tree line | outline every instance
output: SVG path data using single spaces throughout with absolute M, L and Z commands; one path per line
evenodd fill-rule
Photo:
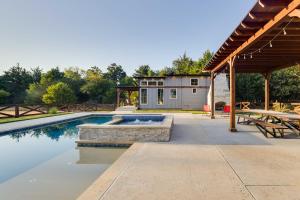
M 100 67 L 94 66 L 84 70 L 78 67 L 69 67 L 62 71 L 58 66 L 45 72 L 39 67 L 29 69 L 22 67 L 18 64 L 5 71 L 0 77 L 0 104 L 26 104 L 35 105 L 39 104 L 60 105 L 90 102 L 96 103 L 111 104 L 115 103 L 116 87 L 119 85 L 133 86 L 138 85 L 133 77 L 146 76 L 161 76 L 181 74 L 202 74 L 205 66 L 214 54 L 207 49 L 199 59 L 194 60 L 185 53 L 181 56 L 173 61 L 171 66 L 167 66 L 159 70 L 154 70 L 148 65 L 142 65 L 137 68 L 131 77 L 124 71 L 123 66 L 114 63 L 106 67 L 105 73 Z M 298 65 L 294 67 L 289 68 L 272 73 L 271 86 L 271 100 L 288 101 L 300 99 L 300 70 Z M 262 76 L 258 74 L 238 74 L 236 87 L 237 101 L 249 101 L 262 102 L 264 97 L 264 80 Z M 121 100 L 126 99 L 126 94 L 122 94 Z

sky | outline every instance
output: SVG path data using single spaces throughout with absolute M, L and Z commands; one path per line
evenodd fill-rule
M 53 67 L 58 66 L 62 69 L 69 67 L 78 67 L 86 69 L 92 66 L 98 66 L 104 71 L 109 64 L 114 63 L 121 65 L 130 76 L 138 66 L 147 64 L 154 69 L 161 69 L 166 66 L 171 66 L 173 61 L 185 52 L 194 59 L 198 59 L 206 49 L 216 51 L 237 26 L 256 2 L 255 0 L 131 0 L 0 0 L 0 73 L 17 63 L 28 69 L 39 66 L 45 71 Z

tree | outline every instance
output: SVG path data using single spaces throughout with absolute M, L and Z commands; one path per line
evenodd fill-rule
M 52 84 L 62 81 L 64 77 L 64 73 L 60 71 L 60 70 L 57 66 L 56 68 L 52 68 L 51 70 L 46 73 L 42 75 L 40 83 L 46 87 L 47 87 Z
M 5 71 L 3 76 L 1 77 L 2 79 L 2 85 L 3 89 L 11 94 L 9 97 L 9 102 L 14 103 L 23 103 L 25 96 L 25 92 L 29 85 L 29 84 L 33 82 L 31 73 L 24 68 L 20 67 L 18 62 L 17 65 L 12 67 L 7 71 Z
M 93 67 L 92 67 L 86 71 L 85 77 L 86 81 L 94 81 L 99 80 L 103 78 L 103 74 L 101 69 L 99 67 L 95 66 Z
M 76 102 L 76 97 L 74 93 L 70 87 L 65 83 L 61 82 L 58 82 L 48 87 L 46 92 L 43 96 L 42 99 L 44 103 L 51 105 L 61 105 L 70 104 Z
M 7 97 L 11 96 L 10 95 L 10 93 L 4 90 L 0 89 L 0 104 L 3 104 L 7 102 Z
M 71 88 L 74 92 L 77 97 L 79 102 L 82 102 L 87 100 L 87 96 L 83 94 L 80 90 L 80 88 L 84 85 L 86 81 L 83 78 L 85 72 L 77 67 L 69 67 L 71 68 L 67 68 L 64 72 L 64 77 L 63 82 L 67 83 Z
M 26 90 L 26 94 L 25 101 L 23 101 L 27 104 L 32 104 L 30 105 L 39 104 L 43 103 L 42 101 L 42 97 L 46 91 L 46 88 L 41 85 L 42 84 L 37 83 L 33 83 L 29 85 L 29 89 Z
M 173 61 L 173 67 L 175 70 L 176 74 L 190 74 L 190 71 L 191 73 L 193 66 L 194 68 L 194 61 L 184 53 L 183 56 L 181 56 L 177 59 Z
M 270 83 L 271 99 L 276 100 L 282 102 L 287 102 L 300 99 L 300 66 L 295 66 L 293 67 L 292 67 L 273 72 L 271 78 Z
M 107 67 L 107 73 L 104 74 L 104 77 L 109 80 L 111 80 L 117 84 L 119 84 L 121 80 L 125 78 L 127 76 L 125 71 L 123 69 L 121 65 L 118 65 L 114 63 L 112 64 L 111 65 Z
M 81 92 L 82 92 L 88 95 L 90 100 L 91 100 L 98 103 L 111 103 L 114 101 L 115 93 L 115 85 L 112 81 L 104 79 L 98 79 L 100 80 L 87 81 L 87 83 L 81 87 Z
M 136 69 L 134 75 L 132 76 L 137 77 L 141 77 L 146 76 L 144 77 L 154 76 L 156 75 L 154 71 L 151 69 L 149 65 L 142 65 L 140 66 Z
M 38 67 L 31 69 L 32 79 L 33 83 L 39 83 L 41 79 L 42 75 L 42 70 Z
M 204 68 L 212 58 L 213 56 L 213 52 L 209 51 L 211 50 L 207 50 L 203 53 L 202 57 L 200 57 L 198 61 L 198 65 L 200 69 L 198 70 L 203 71 Z

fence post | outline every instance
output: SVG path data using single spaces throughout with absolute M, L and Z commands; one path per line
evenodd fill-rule
M 19 116 L 19 105 L 15 105 L 15 118 L 18 118 Z

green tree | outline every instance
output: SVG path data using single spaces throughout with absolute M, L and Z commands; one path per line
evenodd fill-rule
M 183 56 L 181 56 L 177 59 L 173 61 L 173 67 L 175 70 L 176 74 L 190 74 L 190 73 L 194 67 L 195 65 L 193 64 L 195 64 L 193 60 L 184 53 Z
M 157 75 L 150 67 L 149 65 L 142 65 L 138 67 L 135 71 L 135 72 L 133 76 L 136 77 L 144 77 L 142 76 L 146 77 L 153 76 Z
M 53 68 L 46 73 L 42 75 L 40 83 L 44 86 L 47 87 L 52 84 L 62 81 L 64 77 L 64 73 L 60 71 L 61 70 L 57 67 L 55 68 Z
M 64 77 L 63 82 L 67 83 L 71 88 L 74 92 L 79 102 L 83 102 L 87 100 L 87 96 L 83 94 L 80 90 L 80 88 L 84 85 L 86 81 L 83 78 L 85 71 L 82 70 L 77 67 L 69 67 L 71 68 L 67 68 L 64 72 Z
M 115 63 L 111 64 L 111 65 L 107 67 L 107 73 L 104 74 L 104 76 L 106 79 L 114 81 L 117 84 L 119 84 L 121 80 L 125 78 L 127 76 L 125 71 L 123 69 L 121 65 L 116 65 L 118 64 Z
M 0 104 L 1 104 L 7 103 L 7 97 L 11 96 L 10 95 L 10 93 L 4 90 L 0 89 Z
M 86 81 L 94 81 L 101 80 L 103 77 L 103 73 L 101 69 L 99 67 L 95 66 L 93 67 L 92 67 L 86 71 L 85 76 Z
M 17 63 L 17 65 L 12 67 L 7 71 L 5 71 L 3 76 L 1 77 L 2 81 L 1 80 L 3 89 L 11 94 L 8 101 L 11 103 L 23 103 L 25 96 L 25 92 L 29 85 L 29 84 L 33 82 L 31 73 L 24 68 L 20 67 L 19 63 Z
M 38 67 L 31 69 L 32 79 L 33 83 L 39 83 L 41 80 L 42 74 L 42 70 Z
M 29 89 L 26 90 L 26 94 L 25 103 L 31 105 L 44 103 L 42 101 L 42 97 L 46 91 L 46 88 L 40 84 L 38 83 L 33 83 L 29 85 Z
M 58 82 L 54 84 L 49 86 L 47 89 L 46 93 L 43 95 L 42 99 L 44 103 L 51 105 L 63 105 L 70 104 L 76 102 L 76 97 L 74 93 L 70 87 L 65 83 L 61 82 Z
M 87 81 L 87 83 L 81 87 L 81 92 L 88 95 L 90 100 L 91 100 L 98 103 L 110 103 L 114 102 L 115 92 L 115 86 L 114 82 L 109 80 L 103 79 L 98 79 L 100 80 Z

